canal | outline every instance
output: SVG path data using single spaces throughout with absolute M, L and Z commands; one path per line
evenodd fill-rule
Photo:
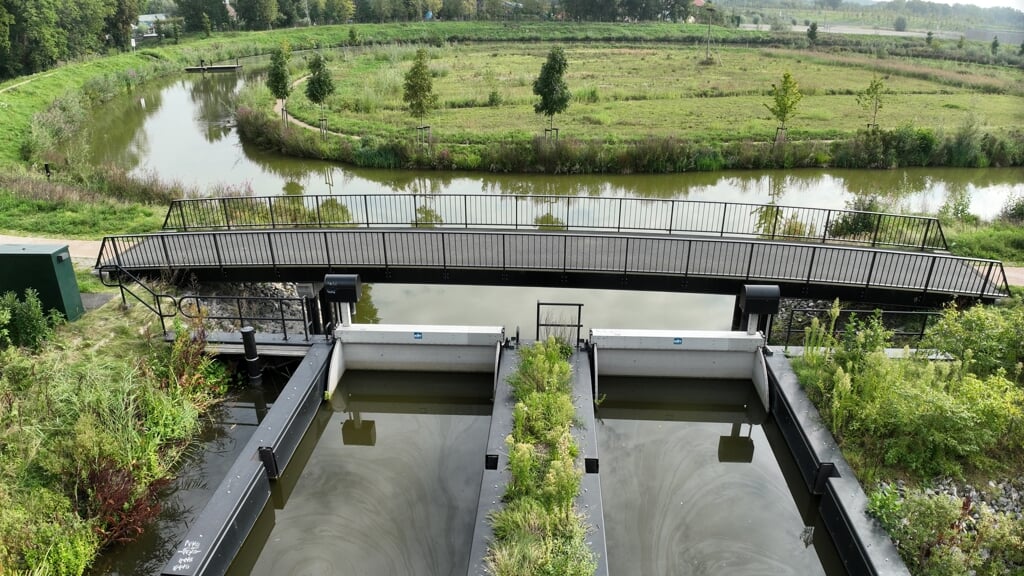
M 693 199 L 843 208 L 859 197 L 878 196 L 887 210 L 932 213 L 953 202 L 982 218 L 993 218 L 1009 195 L 1023 193 L 1024 169 L 914 169 L 885 171 L 802 170 L 640 175 L 552 176 L 369 170 L 276 156 L 240 142 L 231 117 L 244 76 L 213 75 L 174 78 L 153 84 L 94 113 L 92 158 L 188 185 L 198 194 L 350 194 L 355 193 L 480 194 L 526 194 Z M 412 380 L 429 392 L 415 398 L 363 398 L 357 392 L 347 397 L 352 405 L 325 407 L 308 442 L 308 461 L 277 500 L 278 508 L 257 544 L 249 547 L 239 566 L 255 574 L 465 574 L 465 554 L 470 544 L 489 412 L 482 399 L 457 401 L 429 393 L 432 378 L 424 374 L 348 374 L 343 383 L 350 389 L 398 389 Z M 800 512 L 772 446 L 770 425 L 755 417 L 742 420 L 739 431 L 754 445 L 750 462 L 720 461 L 717 450 L 723 438 L 734 434 L 736 421 L 697 417 L 703 410 L 700 399 L 678 399 L 650 413 L 616 411 L 618 399 L 611 394 L 599 430 L 611 574 L 685 572 L 691 574 L 823 574 L 829 553 L 819 547 L 813 525 Z M 584 334 L 590 327 L 728 329 L 733 298 L 695 294 L 529 288 L 377 284 L 372 287 L 373 320 L 392 323 L 496 324 L 532 340 L 537 301 L 583 303 Z M 152 573 L 159 570 L 218 480 L 248 436 L 263 398 L 242 397 L 224 406 L 168 498 L 167 513 L 139 544 L 112 551 L 97 564 L 94 574 Z M 358 419 L 375 423 L 374 445 L 346 444 L 342 430 L 362 401 Z

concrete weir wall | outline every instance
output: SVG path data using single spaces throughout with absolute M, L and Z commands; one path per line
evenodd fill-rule
M 771 414 L 776 421 L 810 493 L 820 496 L 818 511 L 848 575 L 909 576 L 909 572 L 888 535 L 866 512 L 867 497 L 833 437 L 822 421 L 818 412 L 804 392 L 788 360 L 780 350 L 769 350 L 772 354 L 766 358 L 772 399 Z
M 271 496 L 270 480 L 287 467 L 299 442 L 311 423 L 321 402 L 331 350 L 329 344 L 317 344 L 312 346 L 223 480 L 193 524 L 186 537 L 177 547 L 173 555 L 161 572 L 162 576 L 189 576 L 225 574 Z
M 326 394 L 329 399 L 346 369 L 442 372 L 491 372 L 495 370 L 495 346 L 504 340 L 504 327 L 496 326 L 400 325 L 368 325 L 354 324 L 337 328 Z
M 668 377 L 714 379 L 752 379 L 764 406 L 768 411 L 770 398 L 762 351 L 763 337 L 759 334 L 750 335 L 742 332 L 716 331 L 592 329 L 590 335 L 591 345 L 600 351 L 600 376 Z

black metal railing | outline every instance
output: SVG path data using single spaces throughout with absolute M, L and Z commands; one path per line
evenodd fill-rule
M 225 197 L 173 201 L 164 220 L 164 230 L 195 231 L 354 227 L 361 228 L 387 227 L 568 230 L 710 235 L 821 243 L 834 243 L 921 250 L 948 250 L 940 222 L 932 217 L 776 205 L 663 199 L 557 196 L 486 195 L 361 194 L 332 196 L 316 195 L 303 196 Z
M 168 294 L 156 292 L 129 271 L 115 265 L 109 266 L 100 269 L 99 277 L 102 284 L 108 287 L 118 287 L 121 297 L 123 306 L 127 306 L 128 302 L 126 296 L 130 296 L 157 316 L 161 326 L 161 332 L 165 337 L 168 333 L 165 320 L 175 317 L 177 312 L 177 303 L 174 297 Z
M 733 239 L 542 232 L 379 230 L 352 229 L 348 230 L 290 230 L 217 232 L 114 236 L 104 239 L 96 266 L 115 265 L 128 269 L 164 270 L 211 268 L 221 270 L 263 268 L 278 274 L 285 268 L 298 267 L 329 270 L 363 268 L 387 270 L 399 268 L 513 271 L 519 270 L 644 275 L 738 279 L 748 281 L 872 288 L 986 298 L 1008 297 L 1009 289 L 1001 261 L 929 253 L 879 250 L 859 247 L 772 242 Z
M 232 296 L 206 296 L 192 295 L 180 297 L 177 303 L 178 309 L 183 316 L 192 320 L 202 321 L 204 326 L 209 326 L 211 322 L 223 322 L 231 324 L 226 330 L 224 326 L 214 325 L 222 331 L 236 332 L 245 326 L 253 326 L 262 332 L 282 333 L 284 341 L 291 339 L 289 333 L 296 335 L 300 332 L 304 341 L 310 340 L 310 315 L 304 299 L 297 297 L 254 297 Z
M 907 311 L 855 309 L 839 309 L 834 328 L 831 333 L 834 337 L 841 338 L 848 331 L 847 327 L 851 319 L 855 317 L 862 321 L 868 321 L 875 313 L 879 314 L 882 325 L 892 333 L 891 343 L 895 346 L 916 344 L 922 339 L 930 326 L 942 316 L 942 312 L 934 311 L 911 310 Z M 804 346 L 804 336 L 806 328 L 811 325 L 814 318 L 818 319 L 820 325 L 827 327 L 831 322 L 831 308 L 794 308 L 789 311 L 785 322 L 776 322 L 772 323 L 773 331 L 768 342 L 786 346 L 795 345 Z M 779 335 L 779 329 L 785 327 Z
M 203 329 L 210 333 L 210 321 L 232 322 L 231 331 L 236 331 L 247 325 L 259 326 L 260 331 L 282 333 L 285 341 L 290 339 L 289 332 L 296 334 L 301 331 L 304 341 L 310 340 L 311 313 L 307 308 L 305 299 L 297 297 L 269 297 L 209 296 L 193 295 L 178 297 L 169 294 L 156 292 L 130 271 L 115 264 L 108 263 L 98 267 L 101 281 L 105 286 L 119 288 L 123 304 L 127 306 L 127 296 L 130 296 L 158 317 L 163 335 L 170 336 L 165 321 L 180 314 L 187 319 L 202 322 Z M 210 306 L 214 303 L 233 303 L 233 306 Z M 289 329 L 289 323 L 300 325 L 300 329 Z M 230 313 L 221 313 L 220 310 L 230 310 Z
M 542 341 L 541 336 L 544 332 L 544 339 L 551 335 L 576 348 L 581 341 L 582 321 L 582 303 L 566 303 L 544 302 L 538 301 L 536 307 L 536 342 Z M 549 319 L 547 316 L 542 316 L 542 311 L 545 307 L 552 308 L 575 308 L 575 323 L 563 322 L 559 315 Z M 575 338 L 570 338 L 568 334 L 564 333 L 563 329 L 569 329 L 569 334 L 573 334 Z

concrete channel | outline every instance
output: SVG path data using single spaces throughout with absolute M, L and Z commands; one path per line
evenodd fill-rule
M 506 338 L 502 327 L 351 324 L 350 317 L 334 329 L 332 337 L 310 345 L 302 362 L 235 463 L 162 572 L 164 576 L 224 575 L 271 499 L 271 486 L 292 461 L 299 441 L 310 427 L 324 399 L 329 399 L 346 370 L 400 370 L 491 373 L 494 377 L 491 423 L 485 452 L 480 460 L 480 491 L 467 574 L 471 576 L 486 575 L 485 558 L 491 535 L 488 514 L 500 507 L 508 477 L 504 440 L 511 430 L 513 401 L 507 379 L 518 363 L 518 340 Z M 577 504 L 594 529 L 588 541 L 599 562 L 597 576 L 609 575 L 595 412 L 602 376 L 750 380 L 765 413 L 775 420 L 801 480 L 793 499 L 811 503 L 806 514 L 821 519 L 846 574 L 897 576 L 909 574 L 886 533 L 865 514 L 866 497 L 835 442 L 797 381 L 783 353 L 765 346 L 762 333 L 755 331 L 623 330 L 593 329 L 570 359 L 574 375 L 574 397 L 579 425 L 574 429 L 580 448 L 580 465 L 585 471 Z M 739 319 L 749 323 L 748 314 Z

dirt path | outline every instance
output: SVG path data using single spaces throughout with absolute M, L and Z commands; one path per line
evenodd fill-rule
M 289 115 L 288 114 L 287 119 L 291 124 L 302 127 L 306 129 L 318 132 L 321 131 L 319 127 L 313 126 Z M 276 115 L 281 115 L 284 107 L 284 101 L 277 98 L 273 110 Z M 291 87 L 294 88 L 309 78 L 309 74 L 292 82 Z M 327 131 L 328 134 L 336 136 L 348 136 L 357 140 L 361 138 L 358 136 L 353 136 L 331 131 Z
M 0 93 L 2 93 L 16 88 L 29 83 L 35 80 L 45 78 L 54 74 L 54 72 L 50 72 L 50 73 L 39 76 L 38 77 L 30 78 L 21 82 L 8 86 L 2 89 L 0 89 Z

